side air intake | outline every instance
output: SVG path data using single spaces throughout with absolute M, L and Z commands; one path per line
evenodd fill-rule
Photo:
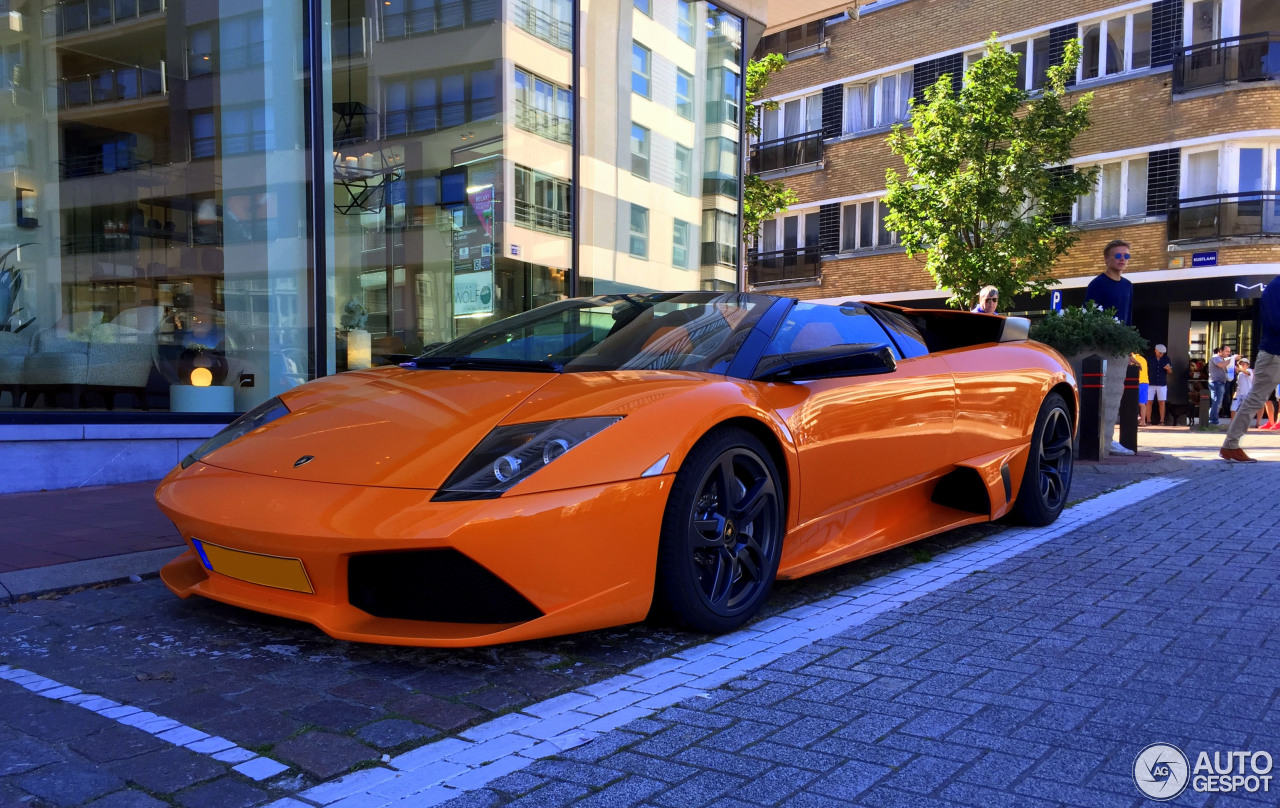
M 970 513 L 987 515 L 991 513 L 991 503 L 987 487 L 978 471 L 970 467 L 958 467 L 939 479 L 931 497 L 932 501 L 943 506 Z

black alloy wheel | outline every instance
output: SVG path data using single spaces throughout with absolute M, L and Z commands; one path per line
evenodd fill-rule
M 1014 509 L 1022 521 L 1033 526 L 1043 526 L 1053 523 L 1065 507 L 1070 490 L 1073 468 L 1073 434 L 1070 408 L 1060 394 L 1051 392 L 1042 405 L 1033 431 L 1027 464 Z
M 710 433 L 693 449 L 678 473 L 667 505 L 659 551 L 654 606 L 696 631 L 718 633 L 736 629 L 757 614 L 770 593 L 776 574 L 784 532 L 785 499 L 774 462 L 757 438 L 738 428 L 723 428 Z

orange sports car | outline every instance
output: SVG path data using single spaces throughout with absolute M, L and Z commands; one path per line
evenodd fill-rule
M 758 294 L 701 292 L 609 295 L 560 301 L 480 328 L 402 365 L 325 377 L 290 390 L 248 412 L 190 455 L 160 483 L 156 498 L 189 547 L 161 573 L 170 590 L 312 623 L 336 638 L 433 647 L 516 641 L 624 624 L 659 612 L 703 633 L 732 630 L 759 612 L 776 578 L 796 578 L 956 527 L 1015 514 L 1041 526 L 1055 520 L 1068 498 L 1077 407 L 1073 373 L 1060 354 L 1027 339 L 1027 320 L 963 312 L 908 309 L 860 302 L 826 305 Z

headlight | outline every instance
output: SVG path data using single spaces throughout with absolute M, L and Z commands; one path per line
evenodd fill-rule
M 476 447 L 450 476 L 433 499 L 450 501 L 495 498 L 599 432 L 620 420 L 621 415 L 560 420 L 497 427 Z
M 181 461 L 181 465 L 184 469 L 218 449 L 270 422 L 290 412 L 278 397 L 273 397 L 240 416 L 225 428 L 206 441 Z

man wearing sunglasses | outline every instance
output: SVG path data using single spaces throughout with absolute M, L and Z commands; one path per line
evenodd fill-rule
M 1132 325 L 1132 306 L 1133 286 L 1131 281 L 1122 277 L 1131 256 L 1129 243 L 1119 238 L 1109 242 L 1104 249 L 1105 270 L 1088 284 L 1085 296 L 1085 306 L 1096 305 L 1103 309 L 1115 308 L 1116 318 L 1126 325 Z M 1111 441 L 1111 453 L 1119 455 L 1132 455 L 1133 452 L 1116 441 Z M 1118 418 L 1118 413 L 1108 413 L 1105 434 L 1110 435 Z

